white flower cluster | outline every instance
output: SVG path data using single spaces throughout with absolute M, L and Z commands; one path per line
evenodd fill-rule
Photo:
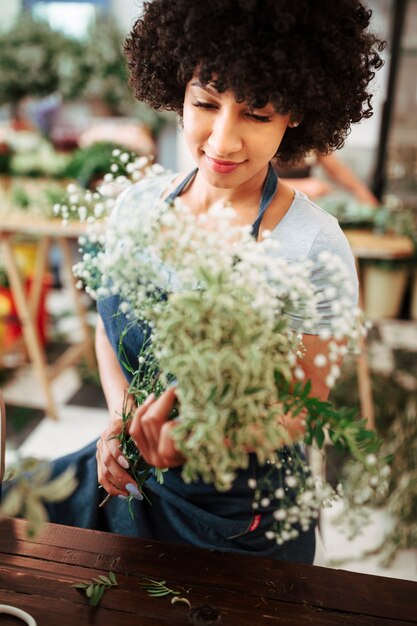
M 106 217 L 112 212 L 117 198 L 123 190 L 145 177 L 152 177 L 160 174 L 165 170 L 158 164 L 154 164 L 149 157 L 138 157 L 131 153 L 122 151 L 117 148 L 112 151 L 113 162 L 110 167 L 111 171 L 106 173 L 95 191 L 84 188 L 74 183 L 70 183 L 67 187 L 67 197 L 64 203 L 53 205 L 53 214 L 63 219 L 64 224 L 70 221 L 74 221 L 93 223 Z
M 165 385 L 174 377 L 178 382 L 177 392 L 181 415 L 173 432 L 177 448 L 185 458 L 181 475 L 187 483 L 200 478 L 221 490 L 230 489 L 238 470 L 248 467 L 249 451 L 254 452 L 260 465 L 270 463 L 271 471 L 284 476 L 283 485 L 266 478 L 254 485 L 254 509 L 272 509 L 274 522 L 266 537 L 281 543 L 296 537 L 300 531 L 306 530 L 317 516 L 317 509 L 332 493 L 319 494 L 297 447 L 291 447 L 294 458 L 289 466 L 281 461 L 277 450 L 289 441 L 287 432 L 282 425 L 284 394 L 277 381 L 304 380 L 302 334 L 318 328 L 320 336 L 327 341 L 327 350 L 315 358 L 315 365 L 322 369 L 327 385 L 332 386 L 340 374 L 338 362 L 347 349 L 346 339 L 358 343 L 364 330 L 357 310 L 352 310 L 350 277 L 339 258 L 326 253 L 319 257 L 320 271 L 326 273 L 328 286 L 322 294 L 318 292 L 312 279 L 314 267 L 309 259 L 289 264 L 282 256 L 279 244 L 268 232 L 261 243 L 256 242 L 247 227 L 236 226 L 233 207 L 216 205 L 199 217 L 179 199 L 172 203 L 155 201 L 151 178 L 141 181 L 140 194 L 130 190 L 121 197 L 108 221 L 106 230 L 89 234 L 82 240 L 83 258 L 75 271 L 95 299 L 116 293 L 120 299 L 120 309 L 132 322 L 145 323 L 152 329 L 152 352 L 158 364 L 160 379 Z M 319 310 L 323 300 L 330 303 L 331 313 L 322 327 Z M 162 172 L 153 165 L 152 177 Z M 147 356 L 141 354 L 140 368 Z

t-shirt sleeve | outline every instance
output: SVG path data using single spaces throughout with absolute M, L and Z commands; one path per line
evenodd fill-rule
M 295 316 L 288 310 L 287 314 L 290 319 L 290 325 L 293 330 L 304 332 L 308 334 L 318 334 L 324 330 L 332 330 L 335 326 L 335 321 L 342 316 L 353 319 L 358 305 L 358 297 L 359 289 L 358 280 L 354 257 L 347 239 L 337 222 L 330 222 L 319 231 L 312 244 L 308 257 L 312 263 L 311 278 L 317 300 L 317 306 L 318 320 L 306 330 L 304 325 L 305 321 L 301 316 Z M 336 299 L 340 290 L 340 284 L 335 284 L 335 267 L 337 263 L 338 276 L 342 276 L 343 291 L 341 300 L 337 304 Z

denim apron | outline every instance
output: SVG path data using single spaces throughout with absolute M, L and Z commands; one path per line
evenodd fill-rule
M 170 469 L 164 473 L 164 483 L 160 485 L 152 475 L 146 484 L 147 500 L 140 501 L 132 500 L 133 518 L 129 513 L 126 501 L 114 497 L 102 508 L 97 507 L 105 494 L 98 488 L 96 460 L 96 441 L 82 450 L 52 462 L 55 476 L 70 465 L 76 465 L 79 488 L 66 502 L 48 506 L 51 522 L 103 530 L 133 536 L 232 552 L 249 554 L 300 563 L 313 563 L 315 548 L 315 533 L 314 524 L 306 531 L 300 531 L 299 536 L 280 545 L 265 537 L 265 532 L 271 528 L 273 511 L 277 504 L 253 510 L 253 491 L 248 485 L 248 479 L 258 479 L 270 471 L 270 466 L 259 466 L 255 454 L 250 454 L 248 468 L 239 471 L 231 489 L 226 492 L 219 492 L 211 485 L 199 480 L 188 485 L 181 479 L 181 467 Z M 147 336 L 146 330 L 137 324 L 131 325 L 119 310 L 119 300 L 116 295 L 99 301 L 98 307 L 106 332 L 116 354 L 120 354 L 120 339 L 123 333 L 123 356 L 119 361 L 128 381 L 133 377 L 125 365 L 127 361 L 134 370 L 141 347 Z M 263 187 L 258 215 L 252 227 L 252 234 L 257 239 L 261 221 L 277 190 L 277 176 L 270 165 Z M 166 202 L 173 202 L 195 176 L 197 170 L 193 170 L 167 198 Z M 291 466 L 290 450 L 283 449 L 284 470 L 275 470 L 277 487 L 282 484 L 283 476 L 278 474 Z

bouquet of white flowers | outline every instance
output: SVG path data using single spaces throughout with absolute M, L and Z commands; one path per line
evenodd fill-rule
M 261 242 L 255 242 L 248 228 L 233 226 L 233 207 L 215 206 L 206 214 L 196 217 L 178 198 L 174 203 L 154 202 L 143 192 L 135 209 L 122 201 L 110 216 L 104 230 L 102 224 L 82 239 L 83 259 L 74 269 L 81 283 L 95 299 L 117 294 L 120 299 L 120 311 L 133 324 L 144 324 L 149 330 L 149 338 L 138 360 L 130 390 L 141 404 L 151 392 L 160 393 L 174 378 L 177 383 L 178 417 L 173 433 L 177 449 L 185 458 L 181 474 L 187 483 L 200 478 L 222 491 L 230 488 L 238 470 L 248 466 L 249 451 L 254 452 L 260 464 L 281 468 L 287 454 L 292 454 L 292 470 L 285 473 L 284 483 L 278 487 L 265 475 L 261 482 L 250 481 L 254 492 L 254 508 L 277 502 L 274 527 L 267 532 L 280 543 L 293 537 L 296 524 L 307 529 L 321 504 L 338 494 L 328 488 L 318 490 L 296 445 L 292 444 L 283 425 L 285 419 L 302 415 L 305 421 L 304 444 L 323 446 L 326 434 L 336 446 L 353 454 L 373 477 L 372 484 L 380 486 L 381 463 L 376 463 L 373 454 L 379 446 L 376 438 L 352 412 L 334 409 L 330 403 L 311 397 L 309 381 L 304 381 L 302 332 L 310 332 L 319 321 L 318 302 L 323 297 L 333 300 L 332 323 L 321 335 L 329 349 L 316 357 L 315 365 L 323 371 L 328 386 L 332 386 L 339 375 L 338 360 L 346 350 L 345 339 L 357 346 L 364 331 L 359 312 L 351 307 L 349 293 L 352 287 L 347 271 L 339 258 L 323 252 L 319 260 L 327 274 L 328 293 L 318 294 L 311 280 L 312 264 L 307 260 L 289 264 L 281 255 L 279 243 L 267 233 Z M 116 182 L 125 186 L 146 174 L 159 175 L 160 168 L 137 160 L 130 163 L 122 162 L 128 173 Z M 121 436 L 122 449 L 133 467 L 141 469 L 133 473 L 140 487 L 149 475 L 149 469 L 132 449 L 132 443 L 125 432 Z M 92 222 L 106 203 L 98 191 L 88 215 L 83 205 L 82 217 Z M 295 503 L 288 491 L 296 492 Z

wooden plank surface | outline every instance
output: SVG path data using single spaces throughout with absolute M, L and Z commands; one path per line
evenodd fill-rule
M 416 607 L 417 583 L 333 570 L 321 567 L 296 565 L 248 556 L 234 555 L 151 541 L 138 540 L 121 536 L 48 524 L 36 541 L 27 538 L 23 521 L 3 520 L 0 524 L 0 603 L 8 603 L 31 612 L 41 626 L 73 626 L 75 619 L 80 624 L 104 624 L 112 626 L 135 624 L 157 625 L 190 624 L 189 608 L 183 604 L 172 605 L 169 598 L 152 598 L 139 586 L 145 576 L 167 580 L 167 585 L 179 591 L 190 601 L 193 608 L 208 604 L 221 615 L 220 624 L 251 626 L 263 623 L 275 623 L 302 626 L 309 624 L 328 626 L 338 625 L 367 626 L 373 625 L 390 626 L 417 624 Z M 71 587 L 72 583 L 83 581 L 109 571 L 115 571 L 119 586 L 106 592 L 98 609 L 89 607 L 85 596 Z M 14 624 L 13 618 L 0 617 L 0 624 Z
M 0 235 L 6 235 L 24 234 L 30 236 L 41 236 L 62 237 L 75 239 L 86 233 L 88 226 L 86 223 L 74 222 L 70 221 L 65 226 L 61 218 L 47 218 L 11 211 L 9 212 L 0 212 Z
M 364 230 L 346 229 L 344 231 L 352 250 L 355 256 L 360 259 L 378 259 L 383 260 L 407 258 L 413 255 L 414 250 L 414 246 L 412 241 L 409 237 L 392 234 L 379 234 Z

